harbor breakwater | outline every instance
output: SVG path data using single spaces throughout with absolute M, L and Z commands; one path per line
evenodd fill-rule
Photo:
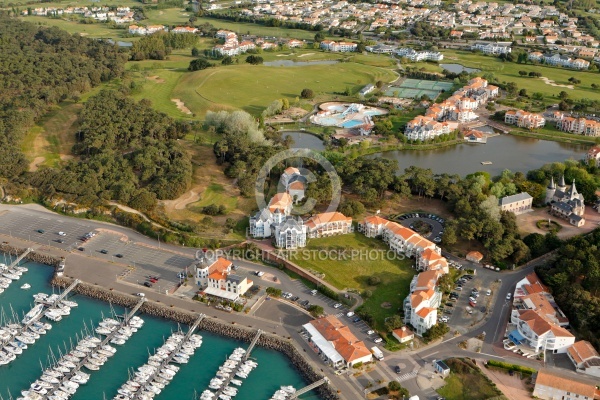
M 298 350 L 290 340 L 264 332 L 256 344 L 261 347 L 278 351 L 286 355 L 307 382 L 315 382 L 325 377 L 315 369 Z M 74 289 L 75 293 L 98 300 L 122 306 L 126 308 L 132 308 L 137 304 L 139 298 L 95 285 L 82 282 Z M 207 317 L 200 322 L 199 329 L 222 336 L 250 343 L 257 331 L 238 325 L 228 324 L 215 318 Z M 188 325 L 192 325 L 198 317 L 198 313 L 172 308 L 164 304 L 147 301 L 140 307 L 140 312 L 157 317 Z M 25 258 L 30 261 L 51 266 L 56 268 L 62 259 L 53 256 L 32 251 Z M 328 385 L 323 385 L 315 389 L 323 400 L 336 400 L 340 398 L 335 389 Z M 66 288 L 72 283 L 73 279 L 54 275 L 50 283 L 55 287 Z M 0 251 L 9 254 L 22 254 L 26 249 L 17 248 L 4 243 L 0 247 Z

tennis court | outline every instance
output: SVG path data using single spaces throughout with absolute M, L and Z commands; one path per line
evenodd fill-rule
M 442 82 L 426 80 L 412 79 L 409 78 L 404 81 L 398 86 L 391 87 L 385 92 L 386 96 L 392 96 L 400 98 L 419 98 L 426 94 L 429 98 L 434 99 L 439 95 L 441 91 L 447 91 L 452 89 L 454 83 L 448 82 Z

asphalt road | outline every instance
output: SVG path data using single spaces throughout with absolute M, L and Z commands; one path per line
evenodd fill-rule
M 427 224 L 431 227 L 430 233 L 422 236 L 428 239 L 434 241 L 434 239 L 439 238 L 436 242 L 440 243 L 443 230 L 443 223 L 436 220 L 428 217 L 428 215 L 437 216 L 432 214 L 424 214 L 418 213 L 419 217 L 409 217 L 404 219 L 400 219 L 400 217 L 397 219 L 400 224 L 406 227 L 410 228 L 415 222 L 420 221 Z M 417 213 L 410 213 L 404 215 L 412 215 Z

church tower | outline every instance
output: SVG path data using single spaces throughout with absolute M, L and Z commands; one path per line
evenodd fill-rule
M 551 203 L 556 190 L 556 187 L 554 183 L 553 177 L 551 177 L 551 180 L 548 186 L 547 185 L 546 191 L 545 204 L 547 204 Z
M 574 178 L 572 185 L 569 190 L 568 194 L 569 200 L 579 199 L 578 193 L 576 189 L 575 183 L 575 179 Z

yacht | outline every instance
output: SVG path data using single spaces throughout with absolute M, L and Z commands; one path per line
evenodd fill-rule
M 211 400 L 214 398 L 215 394 L 209 390 L 204 390 L 206 391 L 203 391 L 200 397 L 200 400 Z
M 243 382 L 240 380 L 236 379 L 232 379 L 230 382 L 235 385 L 237 386 L 241 386 Z
M 20 276 L 17 275 L 9 272 L 6 272 L 2 273 L 3 278 L 4 277 L 12 280 L 16 280 L 20 279 Z
M 32 308 L 24 317 L 22 321 L 23 324 L 27 324 L 31 322 L 40 316 L 43 311 L 44 307 L 42 304 L 38 304 Z
M 24 290 L 27 290 L 31 288 L 31 285 L 27 283 L 23 284 L 20 288 Z
M 57 322 L 61 320 L 62 319 L 62 315 L 58 313 L 54 310 L 49 310 L 44 313 L 44 315 L 45 317 L 53 321 Z
M 90 371 L 96 371 L 100 369 L 101 368 L 97 365 L 89 363 L 86 363 L 82 365 Z

